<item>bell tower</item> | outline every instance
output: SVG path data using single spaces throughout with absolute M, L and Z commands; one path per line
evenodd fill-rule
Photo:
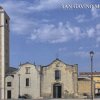
M 7 72 L 9 68 L 9 22 L 10 18 L 9 17 L 2 7 L 0 7 L 0 100 L 5 99 L 5 75 Z

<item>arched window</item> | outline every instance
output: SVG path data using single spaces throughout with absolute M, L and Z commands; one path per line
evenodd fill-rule
M 61 71 L 59 70 L 55 70 L 55 80 L 57 80 L 61 79 Z

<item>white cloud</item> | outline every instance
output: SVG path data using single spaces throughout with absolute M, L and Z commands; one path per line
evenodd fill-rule
M 65 24 L 61 22 L 59 23 L 57 24 L 59 25 L 51 24 L 43 24 L 41 25 L 36 29 L 34 31 L 31 35 L 30 39 L 35 40 L 37 40 L 43 42 L 55 43 L 59 43 L 66 42 L 72 39 L 74 40 L 78 40 L 83 37 L 83 33 L 82 33 L 80 28 L 76 26 L 72 26 L 68 23 Z
M 94 52 L 96 57 L 100 57 L 100 52 L 99 51 L 95 51 L 97 52 Z
M 29 34 L 30 39 L 32 40 L 36 40 L 42 42 L 56 43 L 60 43 L 67 42 L 73 40 L 77 40 L 85 38 L 85 37 L 97 39 L 96 40 L 99 44 L 100 40 L 100 24 L 98 24 L 94 27 L 88 28 L 83 30 L 81 26 L 71 25 L 69 21 L 69 23 L 62 23 L 64 22 L 56 23 L 49 23 L 51 19 L 49 20 L 44 18 L 43 20 L 37 20 L 36 22 L 34 18 L 31 19 L 30 17 L 32 13 L 33 15 L 34 10 L 40 10 L 55 9 L 60 4 L 65 2 L 69 2 L 69 1 L 70 0 L 65 1 L 57 0 L 37 0 L 39 1 L 34 4 L 26 1 L 15 1 L 10 0 L 6 1 L 1 4 L 6 10 L 11 18 L 11 32 L 19 34 Z M 87 16 L 83 15 L 80 15 L 75 18 L 78 22 L 82 22 L 86 20 L 85 17 Z M 98 17 L 99 15 L 98 11 L 96 9 L 92 9 L 92 15 Z M 34 7 L 31 9 L 29 8 Z M 70 1 L 70 2 L 73 1 L 73 0 Z M 51 22 L 53 22 L 52 20 Z
M 83 57 L 88 57 L 89 56 L 89 52 L 83 51 L 78 51 L 74 52 L 74 55 L 80 57 L 85 58 Z
M 31 33 L 32 30 L 35 25 L 36 27 L 36 23 L 35 22 L 31 20 L 27 20 L 27 18 L 23 18 L 18 16 L 15 16 L 12 18 L 11 31 L 16 33 L 17 34 L 24 34 L 22 35 Z
M 63 48 L 59 48 L 58 51 L 61 52 L 66 52 L 67 50 L 67 48 L 65 47 L 61 47 Z
M 81 45 L 79 48 L 79 50 L 83 50 L 84 49 Z
M 33 6 L 28 7 L 29 10 L 40 11 L 49 10 L 58 8 L 62 8 L 63 3 L 64 4 L 70 3 L 74 2 L 72 1 L 77 2 L 77 0 L 40 0 L 38 3 Z M 79 1 L 78 0 L 78 2 L 79 2 Z
M 97 39 L 97 42 L 100 42 L 100 37 L 97 37 L 96 41 Z
M 97 30 L 100 30 L 100 24 L 97 24 L 96 27 Z
M 100 44 L 100 24 L 96 24 L 94 27 L 88 28 L 87 27 L 86 34 L 88 35 L 85 35 L 89 38 L 94 38 L 98 44 L 99 42 Z
M 73 3 L 80 3 L 81 2 L 82 4 L 83 0 L 79 1 L 81 0 L 32 0 L 34 1 L 22 0 L 24 1 L 20 0 L 16 1 L 18 0 L 7 0 L 5 1 L 2 3 L 0 3 L 0 5 L 2 5 L 6 10 L 6 11 L 10 10 L 8 11 L 13 12 L 26 13 L 30 13 L 31 11 L 31 13 L 35 11 L 42 11 L 49 10 L 53 9 L 62 8 L 63 3 L 64 4 Z
M 31 5 L 32 4 L 26 1 L 15 1 L 9 0 L 7 1 L 6 1 L 2 3 L 0 3 L 1 7 L 2 5 L 3 7 L 6 11 L 10 17 L 11 21 L 10 19 L 11 24 L 10 22 L 11 28 L 10 26 L 11 33 L 22 34 L 27 34 L 31 33 L 32 29 L 33 31 L 33 27 L 35 27 L 38 22 L 35 21 L 35 19 L 30 17 L 31 12 L 32 14 L 31 10 L 28 9 L 29 5 L 30 7 Z
M 30 6 L 32 5 L 28 2 L 24 1 L 16 1 L 8 0 L 2 3 L 0 3 L 0 5 L 4 7 L 5 10 L 11 14 L 13 14 L 13 15 L 17 13 L 21 13 L 19 14 L 23 13 L 21 14 L 26 13 L 30 12 L 28 9 L 29 5 Z
M 94 27 L 88 28 L 86 33 L 88 38 L 93 38 L 95 40 L 96 44 L 95 46 L 96 48 L 100 46 L 100 24 L 96 24 Z
M 99 10 L 93 7 L 92 6 L 91 13 L 94 19 L 95 18 L 100 17 Z
M 98 48 L 99 46 L 99 44 L 96 44 L 95 47 Z
M 38 4 L 34 6 L 31 6 L 27 9 L 39 11 L 44 10 L 53 9 L 58 8 L 56 7 L 60 5 L 58 4 L 62 1 L 58 0 L 40 0 Z
M 86 21 L 85 16 L 86 15 L 79 15 L 74 18 L 80 23 L 85 22 Z
M 93 28 L 91 28 L 87 30 L 88 36 L 90 38 L 95 36 L 95 29 Z
M 96 37 L 96 41 L 100 43 L 100 24 L 97 24 L 95 28 L 96 32 L 95 30 Z
M 85 51 L 79 50 L 81 51 L 76 51 L 72 53 L 74 56 L 85 58 L 89 57 L 90 55 L 89 51 Z M 97 57 L 100 57 L 100 52 L 98 51 L 94 51 L 95 60 Z
M 88 17 L 84 14 L 81 14 L 75 17 L 76 21 L 79 23 L 88 22 L 96 20 L 95 19 L 100 17 L 100 10 L 93 7 L 92 7 L 90 11 L 91 11 L 91 16 L 92 14 L 91 18 L 85 18 Z
M 10 17 L 10 28 L 11 32 L 10 30 L 11 33 L 20 34 L 24 34 L 22 35 L 31 33 L 32 30 L 35 25 L 33 24 L 35 24 L 34 19 L 32 21 L 29 17 L 28 19 L 29 16 L 28 17 L 27 12 L 29 15 L 30 12 L 30 10 L 26 9 L 30 6 L 31 6 L 28 2 L 24 1 L 18 1 L 9 0 L 5 1 L 1 3 L 0 4 L 4 9 Z

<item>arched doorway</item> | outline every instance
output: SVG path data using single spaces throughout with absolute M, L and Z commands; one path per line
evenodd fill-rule
M 62 96 L 62 88 L 61 84 L 57 83 L 53 85 L 53 98 L 61 98 Z

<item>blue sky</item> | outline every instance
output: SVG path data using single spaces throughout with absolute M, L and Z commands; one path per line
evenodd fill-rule
M 99 62 L 100 56 L 100 7 L 98 10 L 96 7 L 88 8 L 64 8 L 65 5 L 76 5 L 74 4 L 82 5 L 86 4 L 89 5 L 93 4 L 94 5 L 100 4 L 99 2 L 100 2 L 99 0 L 67 0 L 0 0 L 0 4 L 6 11 L 10 17 L 10 65 L 16 67 L 21 63 L 24 63 L 28 61 L 32 63 L 34 63 L 34 62 L 38 65 L 46 65 L 52 62 L 57 57 L 63 61 L 67 64 L 78 64 L 79 68 L 79 71 L 90 71 L 90 57 L 89 53 L 92 49 L 95 52 L 94 57 L 94 70 L 99 71 L 100 71 L 100 60 Z

